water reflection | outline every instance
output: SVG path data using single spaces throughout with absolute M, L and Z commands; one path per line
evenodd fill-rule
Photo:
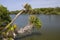
M 36 39 L 41 40 L 60 40 L 60 15 L 38 15 L 39 18 L 42 22 L 42 26 L 40 30 L 40 32 L 43 34 L 41 36 L 37 36 L 39 35 L 30 37 L 28 37 L 20 40 L 26 40 L 24 39 L 29 40 L 38 40 Z M 20 16 L 19 16 L 15 22 L 13 23 L 15 23 L 20 27 L 24 27 L 26 24 L 27 26 L 28 20 L 29 15 L 22 15 Z M 12 19 L 15 15 L 11 15 Z

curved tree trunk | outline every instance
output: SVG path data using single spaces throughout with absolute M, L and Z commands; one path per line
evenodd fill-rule
M 17 18 L 22 12 L 23 14 L 23 10 L 21 11 L 20 11 L 10 23 L 2 30 L 2 32 L 6 30 Z

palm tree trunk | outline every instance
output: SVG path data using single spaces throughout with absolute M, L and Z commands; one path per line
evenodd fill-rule
M 21 13 L 23 13 L 23 9 L 22 11 L 20 11 L 10 23 L 1 31 L 4 31 L 14 22 Z

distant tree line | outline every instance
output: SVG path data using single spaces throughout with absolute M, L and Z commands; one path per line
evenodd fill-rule
M 21 13 L 24 14 L 45 14 L 52 15 L 50 14 L 56 15 L 60 15 L 60 7 L 55 7 L 57 8 L 35 8 L 30 11 L 30 13 L 28 12 Z M 20 10 L 15 10 L 17 11 L 11 11 L 10 14 L 16 14 L 20 12 Z
M 54 15 L 60 14 L 60 7 L 55 7 L 57 8 L 37 8 L 33 9 L 36 11 L 36 14 L 56 14 Z

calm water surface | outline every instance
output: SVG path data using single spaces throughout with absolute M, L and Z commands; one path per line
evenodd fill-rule
M 42 26 L 40 30 L 42 34 L 42 35 L 39 36 L 32 36 L 32 38 L 30 37 L 31 39 L 29 39 L 29 40 L 60 40 L 60 15 L 37 15 L 38 18 L 42 21 Z M 29 15 L 21 15 L 15 21 L 13 24 L 17 24 L 18 27 L 23 27 L 26 26 L 28 24 L 28 17 L 29 17 Z M 12 19 L 15 17 L 15 15 L 10 15 Z M 28 40 L 27 38 L 29 38 L 28 36 L 27 38 L 21 39 L 24 40 L 25 39 L 25 40 Z

